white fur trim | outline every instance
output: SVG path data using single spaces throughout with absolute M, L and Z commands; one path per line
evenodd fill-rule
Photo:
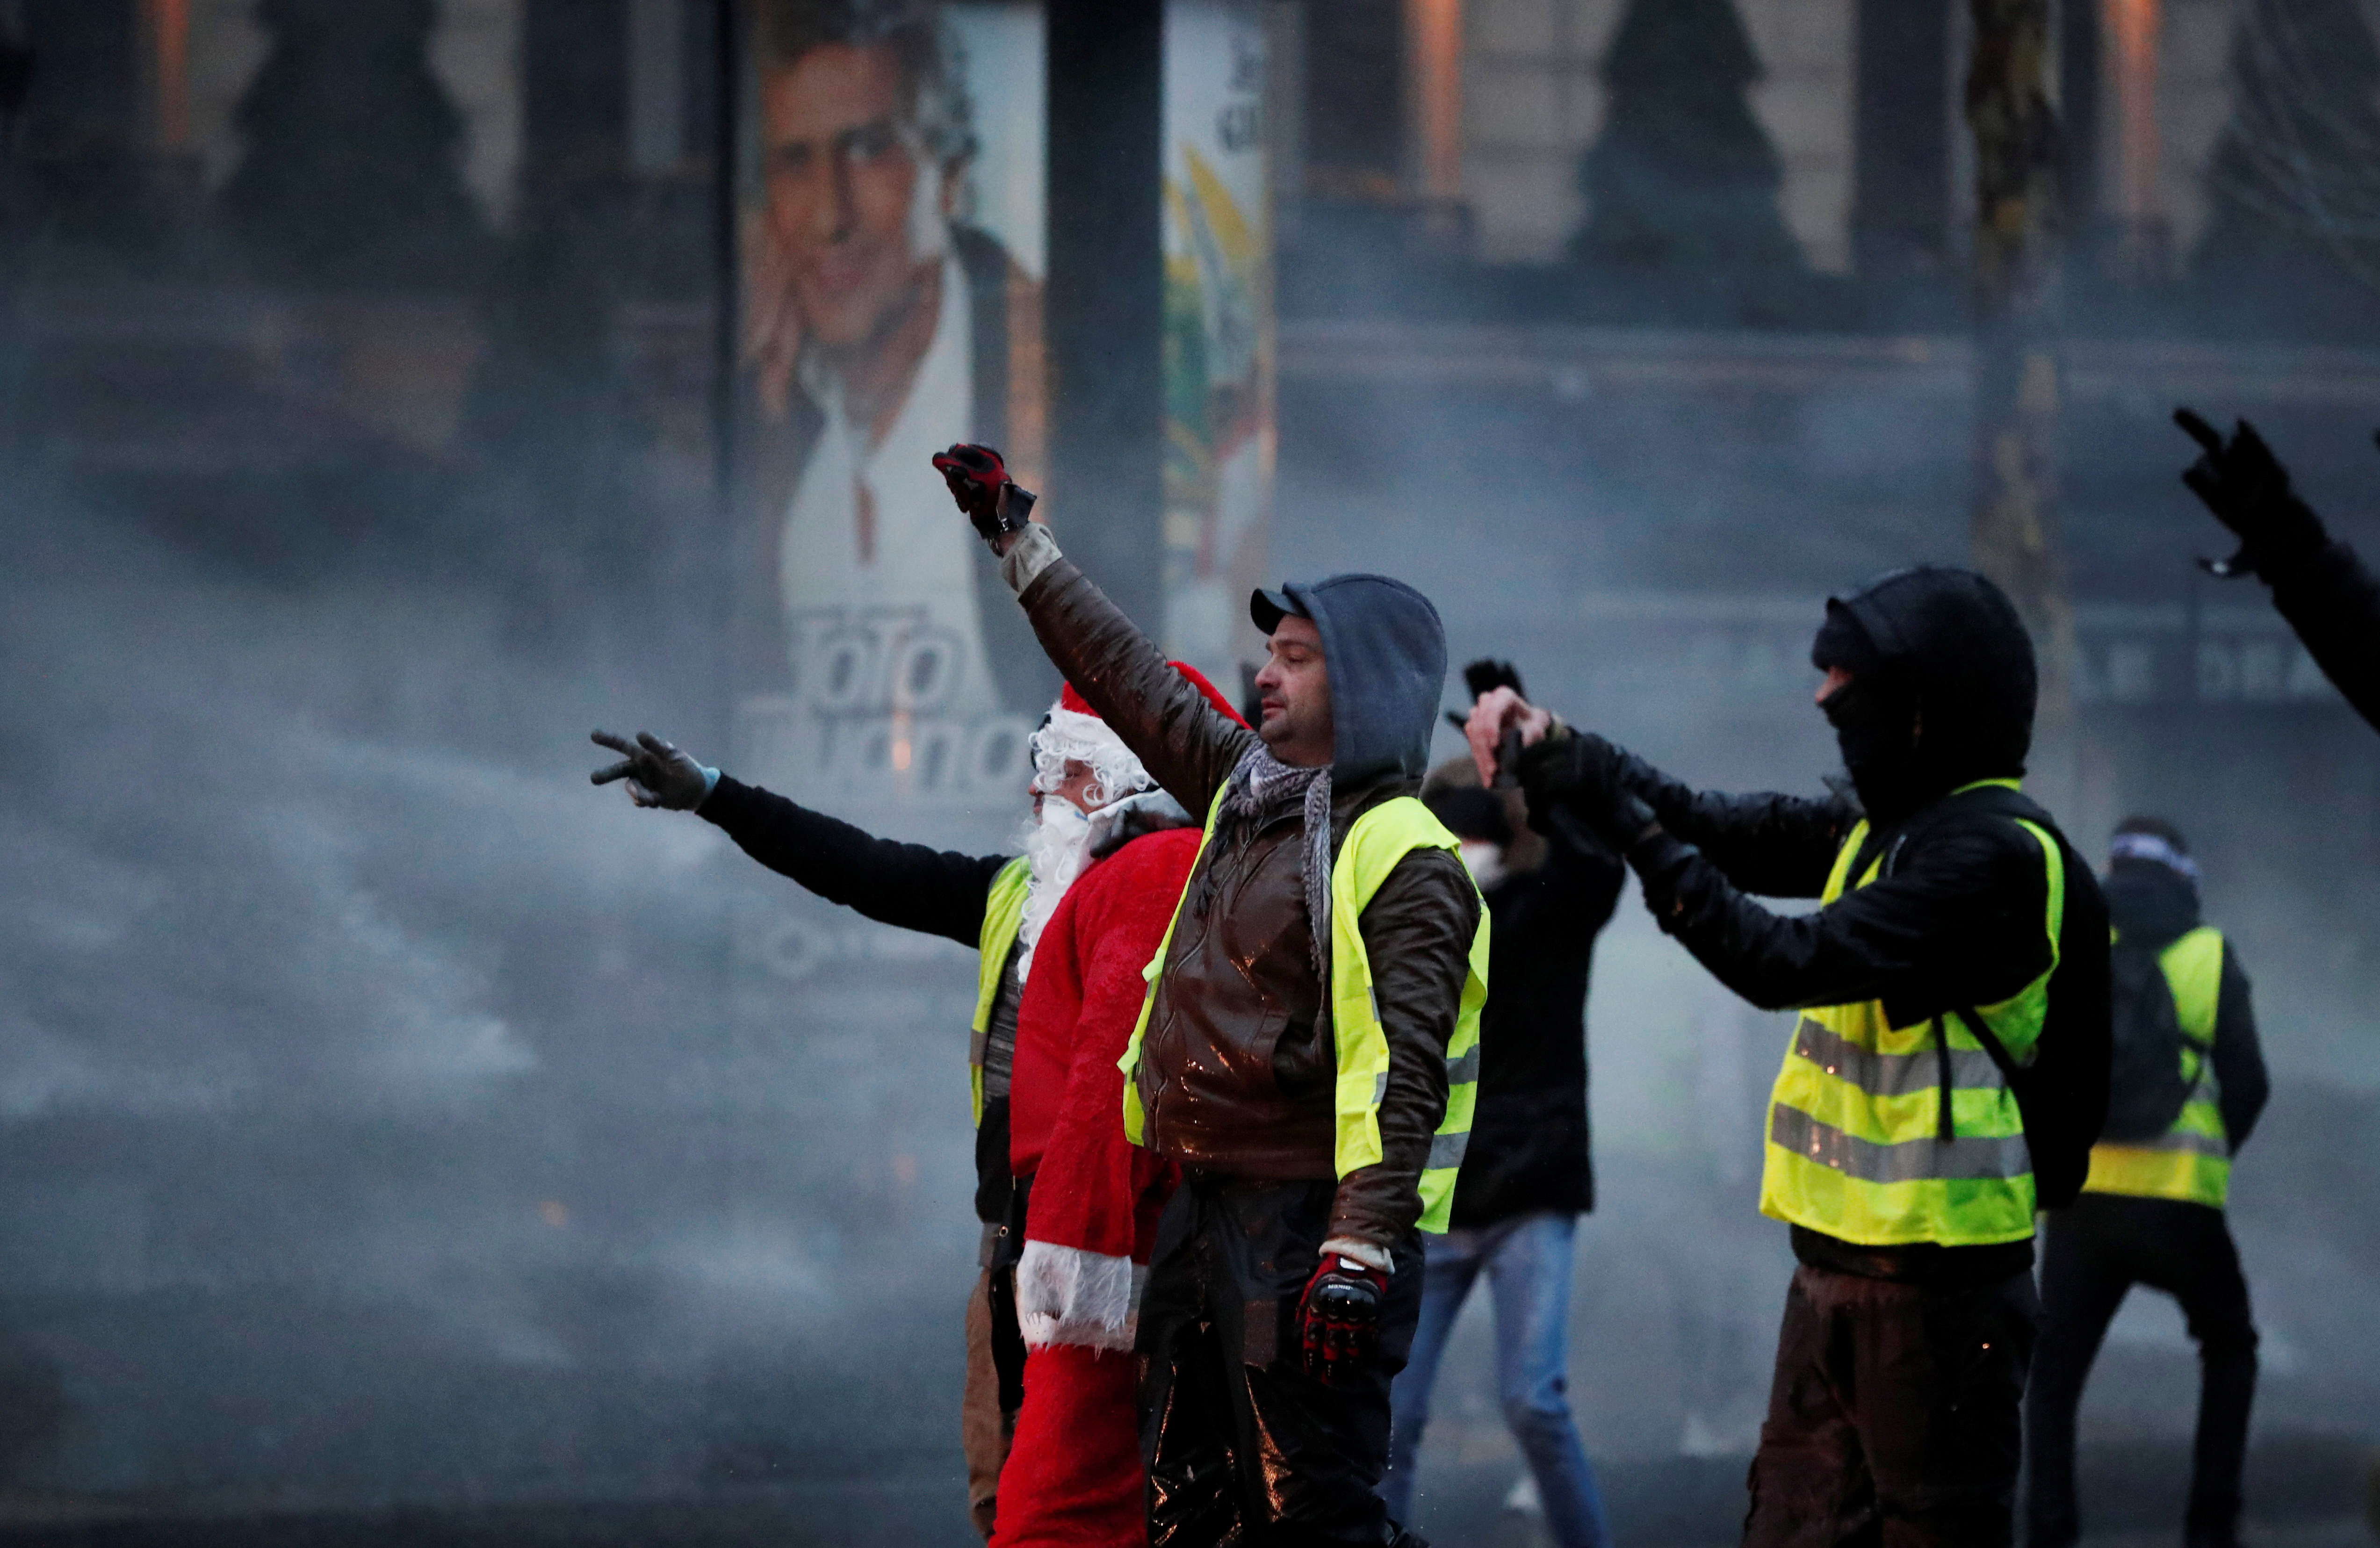
M 1019 1323 L 1026 1344 L 1037 1348 L 1061 1344 L 1124 1351 L 1133 1349 L 1138 1304 L 1148 1271 L 1126 1257 L 1098 1254 L 1080 1249 L 1028 1240 L 1014 1272 Z

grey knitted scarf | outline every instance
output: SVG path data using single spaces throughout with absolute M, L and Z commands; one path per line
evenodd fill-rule
M 1330 811 L 1332 786 L 1330 768 L 1299 768 L 1281 763 L 1259 742 L 1250 746 L 1230 777 L 1220 812 L 1228 818 L 1255 826 L 1281 814 L 1294 804 L 1302 806 L 1305 842 L 1302 862 L 1302 878 L 1313 937 L 1312 948 L 1324 1006 L 1328 1007 L 1330 952 Z

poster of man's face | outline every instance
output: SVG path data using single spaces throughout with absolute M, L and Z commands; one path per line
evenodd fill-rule
M 756 7 L 751 138 L 757 159 L 745 217 L 747 421 L 741 505 L 747 542 L 739 611 L 738 756 L 781 790 L 832 804 L 1008 812 L 1026 774 L 1023 739 L 1054 691 L 1054 680 L 983 551 L 930 467 L 930 454 L 958 440 L 999 445 L 1022 482 L 1038 478 L 1046 430 L 1041 338 L 1041 39 L 1038 6 L 907 0 L 765 0 Z

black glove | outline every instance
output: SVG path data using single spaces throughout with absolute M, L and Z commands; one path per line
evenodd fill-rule
M 1388 1275 L 1333 1253 L 1325 1253 L 1306 1285 L 1297 1311 L 1305 1373 L 1327 1385 L 1373 1359 L 1378 1351 L 1379 1316 L 1388 1288 Z
M 1550 832 L 1563 813 L 1581 822 L 1613 853 L 1622 855 L 1658 819 L 1640 792 L 1658 778 L 1640 758 L 1593 732 L 1563 731 L 1524 751 L 1519 761 L 1520 781 L 1527 803 L 1529 825 L 1542 832 Z
M 715 784 L 718 774 L 672 744 L 641 731 L 634 742 L 599 730 L 590 738 L 596 744 L 625 755 L 624 760 L 591 772 L 589 781 L 599 786 L 625 779 L 632 801 L 638 806 L 690 811 L 699 806 Z
M 2179 408 L 2174 415 L 2176 423 L 2203 447 L 2203 455 L 2181 475 L 2183 481 L 2225 526 L 2240 538 L 2240 548 L 2227 561 L 2200 561 L 2208 573 L 2224 578 L 2264 571 L 2269 564 L 2319 550 L 2328 539 L 2319 517 L 2292 490 L 2288 471 L 2248 422 L 2240 419 L 2228 446 L 2219 432 L 2189 408 Z
M 930 460 L 942 475 L 959 508 L 967 514 L 978 534 L 997 552 L 1001 537 L 1024 528 L 1038 497 L 1014 483 L 999 453 L 989 446 L 957 442 Z

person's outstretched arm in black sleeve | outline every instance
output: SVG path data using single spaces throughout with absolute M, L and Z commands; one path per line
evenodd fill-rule
M 1811 914 L 1776 914 L 1746 896 L 1702 853 L 1657 824 L 1634 838 L 1627 852 L 1655 920 L 1727 986 L 1760 1009 L 1779 1010 L 1882 999 L 1894 1024 L 1906 1025 L 1952 1009 L 2005 999 L 2050 966 L 2045 860 L 2034 839 L 2010 820 L 1988 818 L 1941 828 L 1900 856 L 1892 873 Z
M 2254 574 L 2271 586 L 2274 602 L 2324 672 L 2367 723 L 2380 729 L 2380 582 L 2348 544 L 2332 538 L 2316 514 L 2293 490 L 2289 472 L 2250 424 L 2239 420 L 2229 440 L 2187 408 L 2176 411 L 2176 421 L 2203 447 L 2203 454 L 2182 476 L 2184 481 L 2240 542 L 2234 556 L 2208 568 L 2224 576 Z
M 2249 980 L 2240 965 L 2235 949 L 2227 939 L 2224 947 L 2214 1042 L 2210 1055 L 2218 1086 L 2218 1107 L 2231 1150 L 2236 1155 L 2253 1129 L 2269 1096 L 2269 1079 L 2262 1055 L 2251 999 Z
M 1647 804 L 1668 832 L 1696 847 L 1739 889 L 1766 897 L 1818 897 L 1841 844 L 1860 816 L 1854 804 L 1839 797 L 1814 799 L 1777 793 L 1734 794 L 1696 791 L 1595 733 L 1574 731 L 1503 687 L 1481 695 L 1464 729 L 1486 782 L 1492 782 L 1494 752 L 1506 728 L 1518 725 L 1528 740 L 1515 771 L 1528 797 L 1531 827 L 1550 833 L 1550 813 L 1583 792 L 1624 787 Z
M 971 948 L 978 944 L 990 884 L 1009 856 L 974 856 L 879 838 L 759 787 L 748 786 L 705 767 L 665 742 L 641 732 L 634 742 L 597 732 L 595 742 L 626 755 L 623 761 L 590 776 L 598 784 L 624 779 L 638 804 L 694 811 L 725 831 L 750 857 L 829 901 L 880 923 L 950 938 Z

